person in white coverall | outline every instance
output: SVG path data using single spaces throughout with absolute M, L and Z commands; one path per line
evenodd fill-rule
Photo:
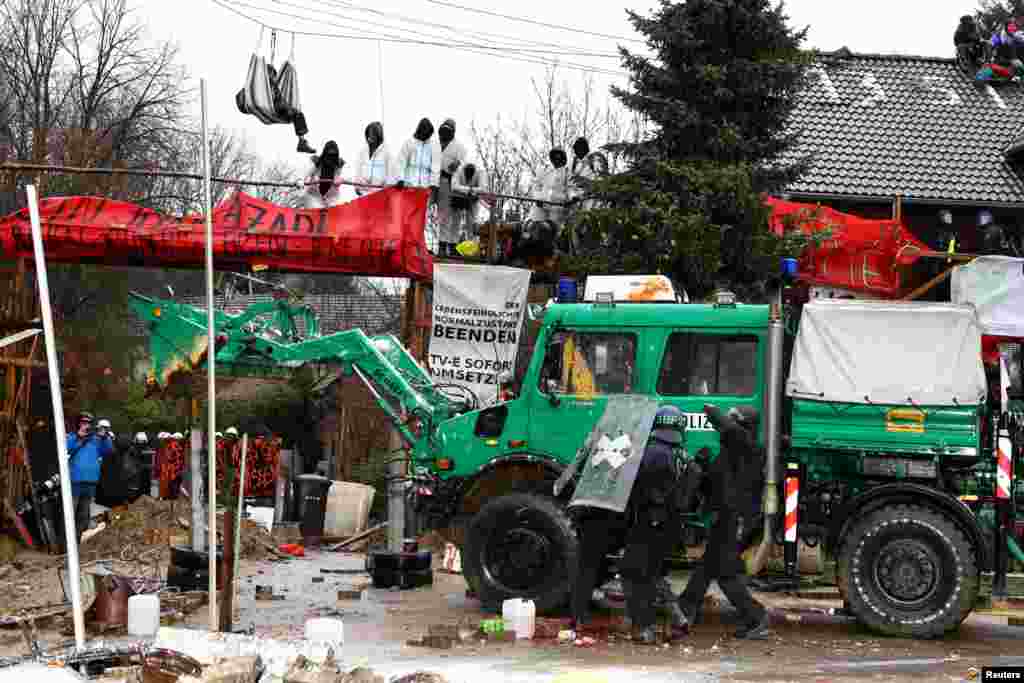
M 400 150 L 397 160 L 398 172 L 398 184 L 402 186 L 407 185 L 415 187 L 437 187 L 439 183 L 442 154 L 440 146 L 433 137 L 434 131 L 433 123 L 427 118 L 422 118 L 417 127 L 412 137 L 404 143 Z
M 360 147 L 357 158 L 355 170 L 357 183 L 380 186 L 393 184 L 394 180 L 393 174 L 391 153 L 384 139 L 382 124 L 375 121 L 366 126 L 364 133 L 366 144 Z M 378 191 L 381 187 L 362 187 L 356 186 L 356 192 L 357 196 L 365 196 Z
M 313 157 L 313 169 L 306 179 L 305 191 L 303 195 L 303 209 L 318 209 L 336 206 L 344 202 L 338 182 L 342 176 L 342 169 L 345 163 L 341 157 L 337 143 L 332 140 L 326 143 L 321 154 Z
M 451 212 L 449 219 L 451 226 L 449 234 L 454 234 L 456 243 L 466 239 L 472 239 L 476 233 L 476 224 L 480 203 L 479 193 L 486 188 L 486 176 L 482 168 L 473 163 L 465 163 L 455 174 L 452 181 Z
M 451 196 L 453 178 L 465 162 L 467 155 L 465 147 L 461 142 L 455 139 L 456 123 L 450 118 L 444 121 L 438 131 L 438 137 L 442 153 L 439 188 L 437 201 L 438 209 L 438 222 L 441 227 L 439 238 L 439 256 L 456 256 L 455 247 L 459 240 L 457 211 L 452 211 Z
M 553 148 L 548 154 L 553 168 L 536 178 L 532 192 L 535 199 L 556 202 L 556 204 L 550 204 L 543 201 L 537 201 L 533 207 L 529 216 L 529 222 L 549 222 L 553 231 L 552 239 L 558 236 L 567 211 L 563 203 L 569 199 L 570 179 L 566 152 L 561 148 Z

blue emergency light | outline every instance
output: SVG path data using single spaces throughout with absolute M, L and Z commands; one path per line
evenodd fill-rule
M 783 257 L 781 260 L 781 270 L 782 278 L 787 281 L 791 281 L 796 279 L 798 272 L 798 261 L 796 258 L 788 257 Z

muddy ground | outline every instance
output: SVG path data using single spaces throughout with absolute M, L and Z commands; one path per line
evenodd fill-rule
M 708 603 L 705 619 L 686 640 L 659 647 L 635 646 L 618 633 L 619 614 L 608 613 L 595 633 L 597 644 L 587 649 L 543 639 L 507 644 L 473 642 L 442 651 L 411 646 L 406 641 L 423 636 L 431 624 L 474 623 L 487 616 L 475 601 L 466 597 L 463 577 L 436 571 L 432 587 L 407 591 L 367 589 L 360 599 L 338 600 L 338 590 L 355 590 L 368 582 L 362 554 L 314 553 L 284 562 L 244 561 L 235 620 L 238 630 L 253 626 L 258 635 L 282 639 L 301 638 L 305 621 L 314 616 L 336 616 L 344 621 L 346 642 L 341 659 L 346 666 L 367 665 L 388 676 L 424 669 L 442 672 L 453 682 L 478 683 L 483 675 L 494 681 L 554 681 L 561 673 L 595 672 L 609 681 L 833 681 L 967 681 L 969 668 L 1005 664 L 1024 665 L 1024 628 L 1008 626 L 1006 618 L 972 615 L 957 635 L 936 641 L 917 641 L 879 637 L 860 629 L 845 618 L 828 615 L 827 609 L 841 607 L 836 600 L 807 600 L 780 594 L 756 594 L 773 612 L 773 634 L 767 641 L 743 642 L 732 639 L 733 615 L 727 604 Z M 0 656 L 25 652 L 19 630 L 0 630 Z M 256 586 L 271 586 L 283 600 L 256 601 Z M 205 627 L 209 610 L 204 607 L 187 619 L 188 626 Z M 65 638 L 52 629 L 41 629 L 41 637 L 53 645 Z M 685 585 L 685 575 L 675 574 L 672 581 L 677 592 Z M 552 633 L 559 625 L 553 621 L 541 624 Z

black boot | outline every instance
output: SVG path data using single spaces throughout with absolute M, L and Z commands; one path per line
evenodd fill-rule
M 313 154 L 317 153 L 315 149 L 311 147 L 304 137 L 300 137 L 297 146 L 297 152 L 302 153 Z
M 645 645 L 654 645 L 658 643 L 657 633 L 655 628 L 652 624 L 651 626 L 641 627 L 634 626 L 632 637 L 633 642 Z
M 736 631 L 735 637 L 739 639 L 762 640 L 767 638 L 769 634 L 770 617 L 766 609 L 762 614 L 760 620 L 754 623 L 749 623 Z

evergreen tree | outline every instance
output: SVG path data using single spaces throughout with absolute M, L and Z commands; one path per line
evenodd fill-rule
M 800 172 L 800 165 L 779 163 L 780 156 L 793 145 L 793 136 L 785 130 L 808 56 L 799 50 L 807 30 L 791 30 L 781 5 L 773 7 L 768 0 L 664 0 L 649 18 L 628 12 L 635 29 L 646 37 L 651 57 L 619 48 L 630 77 L 630 89 L 612 88 L 612 94 L 649 124 L 645 139 L 614 146 L 630 160 L 626 171 L 595 183 L 593 190 L 606 206 L 579 213 L 575 222 L 582 241 L 580 256 L 565 265 L 589 271 L 668 273 L 692 295 L 704 294 L 717 284 L 741 285 L 756 282 L 766 270 L 775 271 L 780 243 L 768 231 L 762 195 L 780 189 Z

